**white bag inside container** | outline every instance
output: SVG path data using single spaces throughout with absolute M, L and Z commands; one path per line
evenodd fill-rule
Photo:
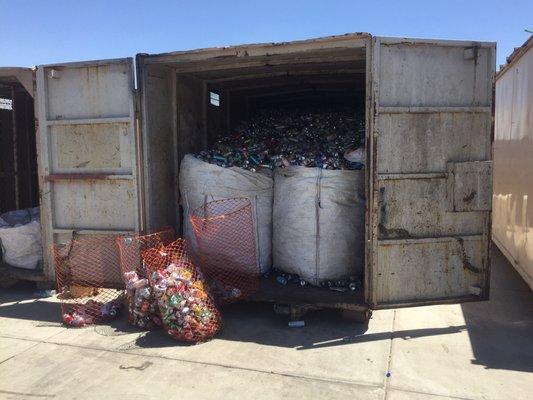
M 41 228 L 39 218 L 38 207 L 31 209 L 14 211 L 2 214 L 0 217 L 0 244 L 2 252 L 3 261 L 8 264 L 15 267 L 27 269 L 36 269 L 42 260 L 41 233 Z
M 282 169 L 277 169 L 274 178 L 273 237 L 273 260 L 275 268 L 294 274 L 298 274 L 301 278 L 314 285 L 318 285 L 321 281 L 341 279 L 361 275 L 364 263 L 365 191 L 365 180 L 364 171 L 340 170 L 329 170 L 295 166 Z
M 184 209 L 183 228 L 184 236 L 195 250 L 195 240 L 189 217 L 195 209 L 210 201 L 230 198 L 243 197 L 249 198 L 252 204 L 252 208 L 255 236 L 257 262 L 261 273 L 266 271 L 272 266 L 272 214 L 273 192 L 273 178 L 267 174 L 252 172 L 238 167 L 224 168 L 202 161 L 191 155 L 185 155 L 180 167 L 179 182 L 181 198 L 181 203 Z

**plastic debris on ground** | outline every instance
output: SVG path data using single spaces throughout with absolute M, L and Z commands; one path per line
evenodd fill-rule
M 143 258 L 146 263 L 150 281 L 158 304 L 163 326 L 169 335 L 176 340 L 191 342 L 200 342 L 211 339 L 222 327 L 221 317 L 207 286 L 200 272 L 191 261 L 185 249 L 185 242 L 182 238 L 165 247 L 158 249 L 149 249 L 144 252 Z
M 364 114 L 351 109 L 340 110 L 336 109 L 291 108 L 287 109 L 273 108 L 260 111 L 238 127 L 233 135 L 220 138 L 212 148 L 195 155 L 201 160 L 224 167 L 238 167 L 253 171 L 259 171 L 294 165 L 327 169 L 343 169 L 356 170 L 364 168 L 365 158 L 364 140 L 365 140 Z

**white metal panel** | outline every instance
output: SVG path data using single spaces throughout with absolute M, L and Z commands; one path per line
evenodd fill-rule
M 420 238 L 456 235 L 472 235 L 482 233 L 486 223 L 486 217 L 481 212 L 449 212 L 448 183 L 446 178 L 440 178 L 405 179 L 405 175 L 400 177 L 403 179 L 383 179 L 378 182 L 380 206 L 380 218 L 378 226 L 380 237 L 384 239 L 400 237 Z
M 512 61 L 498 77 L 496 84 L 496 104 L 494 158 L 494 201 L 493 237 L 494 241 L 533 290 L 533 39 L 530 39 L 519 51 Z
M 371 307 L 377 308 L 481 299 L 488 298 L 489 263 L 488 259 L 490 214 L 485 203 L 491 168 L 478 169 L 472 165 L 491 159 L 491 130 L 492 82 L 494 71 L 494 45 L 486 43 L 375 38 L 373 43 L 372 86 L 374 117 L 371 127 L 372 209 L 370 219 L 372 248 L 368 282 Z M 458 195 L 476 192 L 469 207 L 449 207 L 454 205 L 454 187 Z M 450 180 L 448 166 L 451 162 L 461 172 L 457 180 Z
M 465 47 L 439 46 L 438 43 L 413 45 L 409 43 L 391 44 L 383 43 L 380 47 L 380 83 L 379 102 L 380 106 L 485 106 L 490 104 L 492 93 L 491 86 L 487 84 L 486 77 L 490 75 L 492 58 L 490 47 L 479 47 L 477 51 L 477 59 L 469 58 L 466 52 L 472 47 Z
M 131 87 L 132 77 L 131 73 L 123 63 L 114 63 L 106 64 L 100 63 L 93 66 L 78 67 L 74 68 L 68 66 L 46 67 L 46 89 L 47 115 L 49 119 L 68 119 L 114 117 L 123 117 L 129 115 L 130 105 L 126 100 L 131 97 Z M 52 71 L 57 71 L 55 77 L 50 77 L 53 75 Z
M 485 113 L 453 113 L 443 112 L 419 113 L 406 111 L 401 113 L 384 113 L 380 110 L 377 144 L 380 154 L 378 161 L 378 173 L 387 173 L 441 172 L 446 170 L 446 163 L 450 161 L 457 161 L 484 160 L 490 157 L 490 137 L 486 135 L 472 135 L 470 132 L 489 131 L 491 122 Z M 398 155 L 398 148 L 411 148 L 412 150 Z
M 108 124 L 91 124 L 50 126 L 49 135 L 52 169 L 53 173 L 71 173 L 92 172 L 132 174 L 132 157 L 131 150 L 133 139 L 129 133 L 129 123 L 110 123 Z
M 484 211 L 491 211 L 492 201 L 492 162 L 488 161 L 476 161 L 472 162 L 464 162 L 458 163 L 454 162 L 448 163 L 448 196 L 450 206 L 449 211 L 461 212 Z
M 41 192 L 41 213 L 45 259 L 45 274 L 53 279 L 53 264 L 49 248 L 56 240 L 66 240 L 69 232 L 94 233 L 115 233 L 138 230 L 140 222 L 139 213 L 139 191 L 137 185 L 137 153 L 134 103 L 132 59 L 109 60 L 44 66 L 37 67 L 37 98 L 39 175 Z
M 51 199 L 55 209 L 52 215 L 54 228 L 80 230 L 105 230 L 114 231 L 134 230 L 136 226 L 136 215 L 132 212 L 136 207 L 135 187 L 132 180 L 117 180 L 107 179 L 86 181 L 74 180 L 65 180 L 52 182 L 50 186 L 51 190 Z
M 379 301 L 384 305 L 408 305 L 422 298 L 429 299 L 436 301 L 467 296 L 484 286 L 484 276 L 474 271 L 479 268 L 487 261 L 483 259 L 485 255 L 485 244 L 482 236 L 465 237 L 448 237 L 420 240 L 386 240 L 380 241 L 379 258 L 379 269 L 381 276 L 377 283 L 377 289 L 382 295 Z M 426 263 L 413 263 L 413 260 L 432 260 Z M 412 280 L 413 273 L 418 277 Z

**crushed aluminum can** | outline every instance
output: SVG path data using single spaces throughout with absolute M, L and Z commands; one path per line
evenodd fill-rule
M 305 321 L 301 320 L 297 320 L 299 321 L 289 321 L 288 326 L 292 328 L 304 327 L 305 325 Z
M 287 281 L 288 282 L 286 278 L 285 277 L 280 275 L 281 276 L 277 276 L 276 280 L 279 284 L 283 285 L 287 285 Z

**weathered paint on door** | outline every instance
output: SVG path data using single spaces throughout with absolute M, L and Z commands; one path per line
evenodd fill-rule
M 372 127 L 370 151 L 372 173 L 370 230 L 369 274 L 367 278 L 369 302 L 373 309 L 409 305 L 488 299 L 490 227 L 492 184 L 491 146 L 493 85 L 495 46 L 489 43 L 374 38 L 372 56 Z
M 53 262 L 51 258 L 50 246 L 54 243 L 63 242 L 71 237 L 74 232 L 81 234 L 118 233 L 139 230 L 139 198 L 137 180 L 137 155 L 136 146 L 132 59 L 123 59 L 41 66 L 37 70 L 37 101 L 39 170 L 44 251 L 45 257 L 45 275 L 53 279 Z

